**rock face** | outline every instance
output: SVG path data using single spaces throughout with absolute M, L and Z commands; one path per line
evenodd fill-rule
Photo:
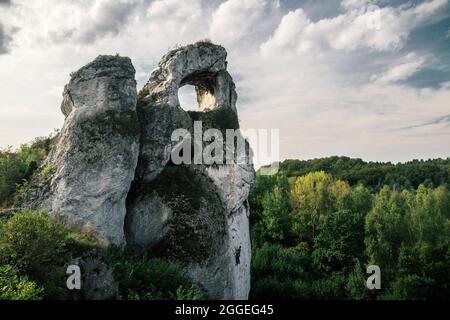
M 78 300 L 108 300 L 116 298 L 120 296 L 119 291 L 119 284 L 115 281 L 112 268 L 105 263 L 99 257 L 87 257 L 83 258 L 72 259 L 65 267 L 65 270 L 68 265 L 78 265 L 81 269 L 81 290 L 79 291 L 75 290 L 71 292 L 72 296 L 71 299 Z
M 33 208 L 44 208 L 67 223 L 78 225 L 96 232 L 100 241 L 105 244 L 111 243 L 120 244 L 125 243 L 124 230 L 124 223 L 126 212 L 125 202 L 134 174 L 139 154 L 139 125 L 136 112 L 137 93 L 136 92 L 135 71 L 129 58 L 109 56 L 100 56 L 73 74 L 69 83 L 65 88 L 61 108 L 66 117 L 57 145 L 46 160 L 44 172 L 38 180 L 42 181 L 37 188 L 32 188 L 25 200 L 25 206 Z
M 101 56 L 75 73 L 65 89 L 61 108 L 66 118 L 58 143 L 44 164 L 45 169 L 35 178 L 36 182 L 24 199 L 23 205 L 32 208 L 45 208 L 63 220 L 92 229 L 106 243 L 126 244 L 138 252 L 145 252 L 183 262 L 188 272 L 208 297 L 216 299 L 247 299 L 250 288 L 250 248 L 248 195 L 255 178 L 249 145 L 242 137 L 237 116 L 235 84 L 227 71 L 226 52 L 224 48 L 207 42 L 201 42 L 170 51 L 164 56 L 137 98 L 134 77 L 134 70 L 128 58 Z M 223 135 L 223 139 L 213 141 L 225 151 L 212 162 L 199 162 L 196 153 L 187 156 L 188 163 L 176 164 L 170 156 L 180 141 L 172 141 L 174 129 L 183 129 L 194 137 L 200 127 L 200 138 L 210 128 Z M 194 85 L 197 93 L 198 111 L 187 112 L 180 107 L 177 89 L 186 84 Z M 190 149 L 207 149 L 211 141 L 186 140 Z M 230 145 L 225 141 L 228 131 L 243 142 L 243 148 L 238 148 L 233 138 Z

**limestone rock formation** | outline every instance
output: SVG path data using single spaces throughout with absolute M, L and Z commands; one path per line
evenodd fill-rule
M 178 128 L 184 128 L 193 134 L 194 121 L 202 121 L 202 131 L 213 128 L 220 130 L 225 138 L 227 129 L 238 130 L 235 86 L 227 70 L 226 52 L 223 47 L 203 42 L 173 50 L 164 56 L 143 90 L 144 95 L 138 103 L 138 112 L 142 130 L 140 158 L 135 182 L 127 202 L 126 234 L 128 243 L 138 249 L 148 248 L 155 253 L 183 261 L 191 275 L 212 298 L 247 299 L 250 286 L 250 246 L 247 197 L 254 180 L 253 166 L 249 163 L 250 151 L 248 147 L 233 156 L 233 161 L 219 164 L 187 164 L 176 166 L 171 163 L 170 156 L 175 144 L 171 139 L 171 133 Z M 194 112 L 186 112 L 179 106 L 178 89 L 185 84 L 195 85 L 199 109 Z M 158 230 L 153 229 L 156 221 L 158 226 Z M 227 148 L 224 140 L 222 148 Z M 165 121 L 168 117 L 173 121 Z M 242 137 L 237 130 L 236 135 Z
M 200 42 L 173 50 L 164 56 L 137 98 L 134 77 L 134 70 L 128 58 L 101 56 L 75 73 L 64 91 L 62 109 L 66 119 L 56 147 L 51 152 L 35 182 L 21 205 L 31 208 L 45 208 L 61 219 L 94 230 L 105 243 L 125 244 L 137 251 L 180 261 L 209 298 L 222 299 L 247 299 L 250 288 L 250 248 L 248 195 L 255 178 L 249 146 L 240 133 L 236 106 L 237 96 L 234 83 L 227 69 L 226 52 L 224 48 L 207 42 Z M 244 148 L 236 148 L 233 137 L 232 150 L 225 140 L 219 142 L 225 151 L 222 160 L 216 163 L 193 163 L 175 164 L 170 157 L 178 142 L 171 139 L 175 129 L 183 129 L 194 135 L 198 122 L 202 122 L 202 133 L 209 129 L 217 129 L 225 136 L 229 130 L 244 142 Z M 177 89 L 186 84 L 194 85 L 197 93 L 198 111 L 187 112 L 180 107 Z M 199 142 L 189 140 L 189 147 L 195 150 Z M 200 141 L 200 147 L 206 147 L 210 142 Z
M 135 77 L 135 71 L 129 58 L 110 56 L 100 56 L 73 74 L 69 83 L 64 89 L 63 100 L 61 108 L 66 118 L 56 148 L 52 151 L 44 164 L 45 168 L 38 179 L 39 183 L 29 191 L 23 205 L 35 209 L 44 208 L 67 223 L 78 225 L 96 232 L 101 242 L 106 244 L 110 243 L 121 244 L 125 243 L 124 230 L 124 223 L 126 211 L 125 202 L 135 171 L 139 150 L 139 127 L 136 111 L 136 102 L 137 98 Z

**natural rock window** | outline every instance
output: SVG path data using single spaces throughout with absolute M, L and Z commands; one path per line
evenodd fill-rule
M 194 73 L 186 77 L 181 81 L 180 85 L 181 87 L 179 91 L 186 87 L 195 87 L 195 99 L 197 103 L 198 108 L 192 111 L 203 111 L 212 110 L 216 105 L 216 101 L 215 92 L 218 88 L 217 87 L 217 79 L 215 74 L 208 72 L 203 72 L 199 73 Z
M 196 90 L 195 86 L 189 85 L 185 85 L 178 90 L 178 96 L 180 107 L 186 111 L 196 111 L 198 110 L 198 106 Z

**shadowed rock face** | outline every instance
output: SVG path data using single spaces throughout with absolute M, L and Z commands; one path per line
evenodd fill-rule
M 204 131 L 210 128 L 219 129 L 225 138 L 225 129 L 234 129 L 237 136 L 241 136 L 237 114 L 235 84 L 227 71 L 226 50 L 222 47 L 204 41 L 170 51 L 161 60 L 137 99 L 134 78 L 134 70 L 128 58 L 101 56 L 72 75 L 72 79 L 65 88 L 61 108 L 66 120 L 57 145 L 43 165 L 52 171 L 44 170 L 34 178 L 34 184 L 21 205 L 30 208 L 45 208 L 65 221 L 93 230 L 104 243 L 125 243 L 139 252 L 148 251 L 152 254 L 180 261 L 184 264 L 188 272 L 210 298 L 221 299 L 247 299 L 250 287 L 250 251 L 248 195 L 255 178 L 253 165 L 237 163 L 237 159 L 250 158 L 250 149 L 247 142 L 245 150 L 234 154 L 233 161 L 222 164 L 189 164 L 175 165 L 169 158 L 175 143 L 171 141 L 173 130 L 183 128 L 192 133 L 195 121 L 202 121 Z M 179 106 L 178 89 L 185 84 L 195 85 L 199 110 L 187 113 Z

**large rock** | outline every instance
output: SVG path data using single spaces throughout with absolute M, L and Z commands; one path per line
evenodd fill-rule
M 140 252 L 149 250 L 154 254 L 182 261 L 193 278 L 210 298 L 221 299 L 247 299 L 250 288 L 250 249 L 248 195 L 256 175 L 251 163 L 249 146 L 240 152 L 233 152 L 232 160 L 225 163 L 226 153 L 220 163 L 175 165 L 171 160 L 171 152 L 177 143 L 171 140 L 172 131 L 183 128 L 194 135 L 195 121 L 202 121 L 202 130 L 218 129 L 224 137 L 222 148 L 226 149 L 226 130 L 232 130 L 241 138 L 237 115 L 235 86 L 227 70 L 226 52 L 223 47 L 204 42 L 176 49 L 165 55 L 141 92 L 141 97 L 138 102 L 138 112 L 142 133 L 140 158 L 136 178 L 127 201 L 126 235 L 128 244 Z M 195 85 L 199 109 L 194 112 L 186 112 L 180 106 L 178 99 L 178 89 L 185 84 Z M 204 148 L 209 143 L 200 142 Z M 192 149 L 195 141 L 190 141 Z
M 103 244 L 113 243 L 122 245 L 125 241 L 124 232 L 124 223 L 126 212 L 126 199 L 136 168 L 139 150 L 139 125 L 136 112 L 137 93 L 136 92 L 135 71 L 130 59 L 117 56 L 99 56 L 95 60 L 71 75 L 71 80 L 64 90 L 61 108 L 66 118 L 55 149 L 50 154 L 44 165 L 44 169 L 34 181 L 34 185 L 25 198 L 22 205 L 29 208 L 44 208 L 64 221 L 92 230 Z
M 182 262 L 191 276 L 209 298 L 222 299 L 247 299 L 250 288 L 250 248 L 248 195 L 255 178 L 250 148 L 240 132 L 236 106 L 237 96 L 234 83 L 227 70 L 226 52 L 224 48 L 207 42 L 201 42 L 172 50 L 164 56 L 137 99 L 133 65 L 128 58 L 101 56 L 72 75 L 69 84 L 65 87 L 61 109 L 66 119 L 57 143 L 37 175 L 32 179 L 32 186 L 18 206 L 34 209 L 45 208 L 63 221 L 92 230 L 104 244 L 125 244 L 139 252 L 145 252 Z M 200 120 L 200 134 L 209 129 L 217 129 L 225 138 L 217 143 L 225 152 L 216 162 L 176 164 L 170 156 L 178 143 L 171 140 L 174 130 L 183 129 L 192 136 Z M 181 108 L 178 99 L 178 89 L 185 84 L 194 85 L 197 93 L 198 111 L 187 112 Z M 244 149 L 238 149 L 233 139 L 231 152 L 226 139 L 229 130 L 243 142 Z M 206 148 L 211 142 L 188 140 L 188 149 Z M 102 280 L 99 287 L 110 288 Z M 109 279 L 110 275 L 106 270 L 103 279 Z M 104 290 L 108 294 L 114 290 Z

